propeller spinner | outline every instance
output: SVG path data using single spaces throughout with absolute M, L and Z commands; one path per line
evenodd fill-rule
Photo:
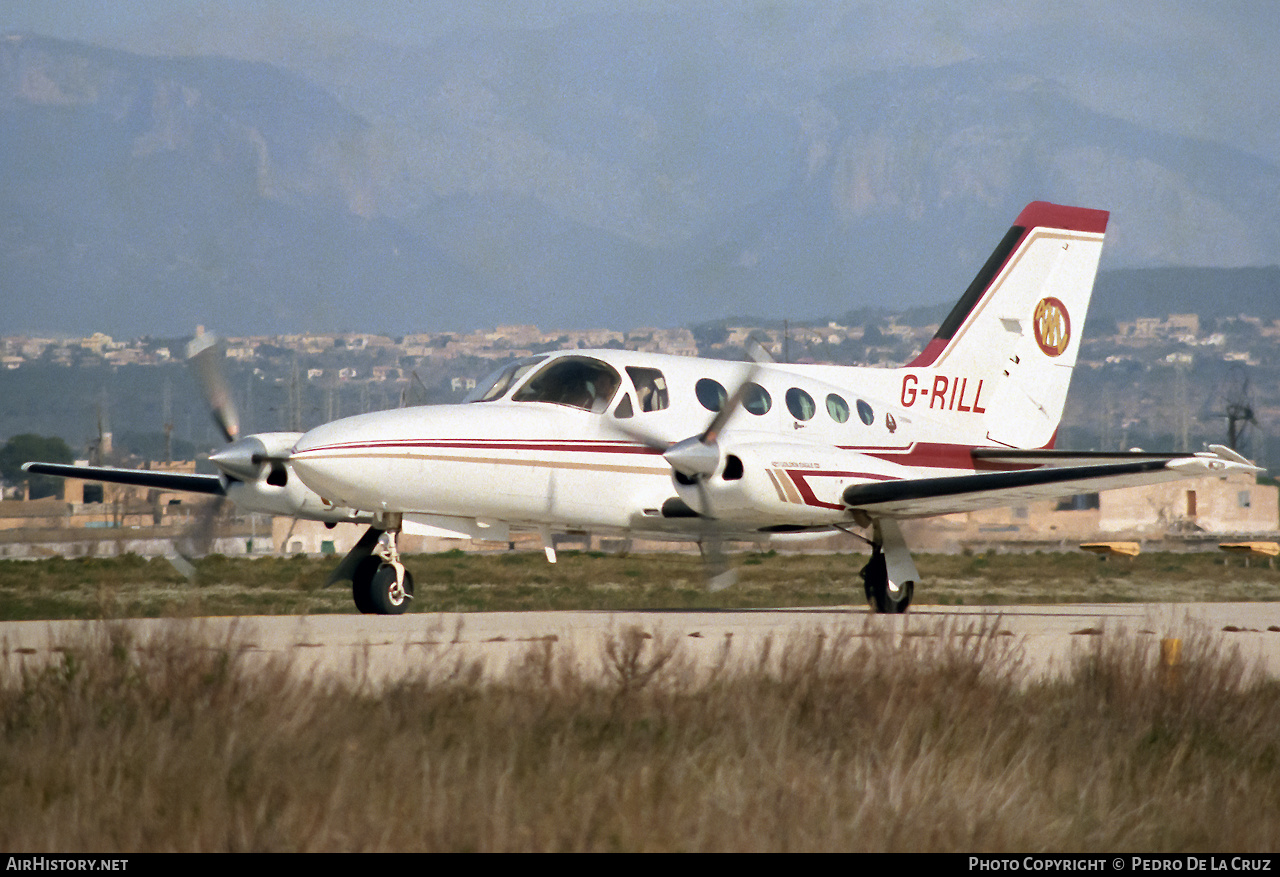
M 630 427 L 617 426 L 646 445 L 662 452 L 680 484 L 694 487 L 698 494 L 697 511 L 704 518 L 715 520 L 715 510 L 706 482 L 720 470 L 723 458 L 719 437 L 750 391 L 763 363 L 773 362 L 772 357 L 758 343 L 748 344 L 748 352 L 754 361 L 733 390 L 719 407 L 703 432 L 670 444 L 663 443 Z M 724 539 L 713 530 L 699 541 L 709 591 L 719 591 L 736 583 L 737 573 L 730 566 L 724 550 Z

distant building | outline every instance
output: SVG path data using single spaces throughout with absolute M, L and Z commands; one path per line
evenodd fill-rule
M 1258 484 L 1253 476 L 1234 475 L 1226 478 L 1207 477 L 1108 491 L 1101 494 L 1098 529 L 1103 533 L 1129 532 L 1142 533 L 1200 533 L 1233 535 L 1276 532 L 1280 527 L 1280 488 Z
M 1212 476 L 1100 492 L 1059 500 L 1045 500 L 1012 507 L 991 509 L 913 521 L 906 529 L 913 550 L 946 552 L 993 547 L 1071 548 L 1083 541 L 1120 538 L 1159 543 L 1171 548 L 1209 547 L 1221 538 L 1266 535 L 1273 540 L 1280 532 L 1280 488 L 1258 483 L 1252 475 L 1234 475 L 1224 478 Z

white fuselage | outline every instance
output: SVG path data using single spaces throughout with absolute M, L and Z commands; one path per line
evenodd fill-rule
M 934 412 L 908 391 L 934 377 L 905 377 L 916 370 L 741 363 L 610 350 L 553 353 L 491 401 L 392 410 L 343 419 L 314 429 L 300 438 L 289 460 L 302 481 L 335 507 L 400 513 L 427 526 L 468 535 L 499 534 L 511 526 L 667 535 L 715 529 L 750 534 L 822 528 L 852 520 L 839 497 L 847 485 L 870 481 L 973 472 L 966 446 L 954 443 L 957 433 L 975 439 L 983 434 L 979 381 L 936 399 Z M 771 404 L 746 406 L 735 412 L 719 439 L 720 468 L 701 488 L 678 484 L 661 452 L 671 444 L 702 432 L 714 414 L 699 401 L 698 382 L 711 379 L 729 391 L 748 378 L 766 391 Z M 590 410 L 564 403 L 520 399 L 521 388 L 551 363 L 563 358 L 590 359 L 610 366 L 621 378 L 618 387 Z M 660 372 L 666 389 L 666 408 L 643 411 L 633 371 Z M 788 404 L 792 390 L 804 391 L 810 403 Z M 731 454 L 742 464 L 738 473 L 728 461 Z

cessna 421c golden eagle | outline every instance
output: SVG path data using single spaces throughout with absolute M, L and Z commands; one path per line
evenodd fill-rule
M 248 510 L 326 521 L 366 522 L 370 527 L 330 580 L 351 580 L 356 605 L 363 612 L 395 614 L 405 611 L 414 589 L 396 548 L 401 531 L 505 541 L 513 529 L 538 532 L 552 563 L 554 533 L 576 531 L 698 542 L 707 558 L 712 588 L 731 583 L 721 547 L 725 541 L 764 541 L 777 535 L 849 531 L 871 543 L 872 557 L 861 572 L 868 603 L 877 612 L 905 612 L 919 577 L 898 521 L 1207 474 L 1259 470 L 1221 445 L 1199 453 L 1102 453 L 1053 450 L 1101 252 L 1108 212 L 1038 202 L 1027 205 L 918 358 L 898 369 L 777 364 L 757 345 L 750 364 L 614 350 L 575 350 L 527 357 L 493 374 L 462 404 L 404 408 L 344 418 L 302 433 L 270 433 L 238 438 L 235 415 L 220 379 L 205 381 L 229 446 L 211 456 L 220 475 L 191 475 L 29 463 L 27 471 L 223 495 Z M 193 351 L 198 368 L 216 373 L 209 349 Z

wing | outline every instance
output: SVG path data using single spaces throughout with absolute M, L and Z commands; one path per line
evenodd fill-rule
M 1043 449 L 975 448 L 969 451 L 978 469 L 987 466 L 997 466 L 1001 468 L 1048 467 L 1058 467 L 1123 463 L 1146 460 L 1160 460 L 1167 461 L 1194 458 L 1206 459 L 1212 457 L 1245 465 L 1256 471 L 1263 471 L 1241 455 L 1223 445 L 1210 444 L 1208 453 L 1181 453 L 1132 451 L 1124 452 L 1090 452 Z
M 1017 470 L 860 484 L 847 487 L 841 498 L 849 508 L 900 518 L 922 517 L 1021 504 L 1031 501 L 1207 475 L 1221 476 L 1234 472 L 1256 473 L 1262 471 L 1237 454 L 1216 446 L 1213 451 L 1193 454 L 1101 454 L 1068 452 L 977 449 L 973 453 L 976 464 L 1025 466 Z
M 222 479 L 216 475 L 176 473 L 89 466 L 82 466 L 36 462 L 27 462 L 21 468 L 28 473 L 139 486 L 150 488 L 198 493 L 222 496 L 226 494 L 226 488 Z

